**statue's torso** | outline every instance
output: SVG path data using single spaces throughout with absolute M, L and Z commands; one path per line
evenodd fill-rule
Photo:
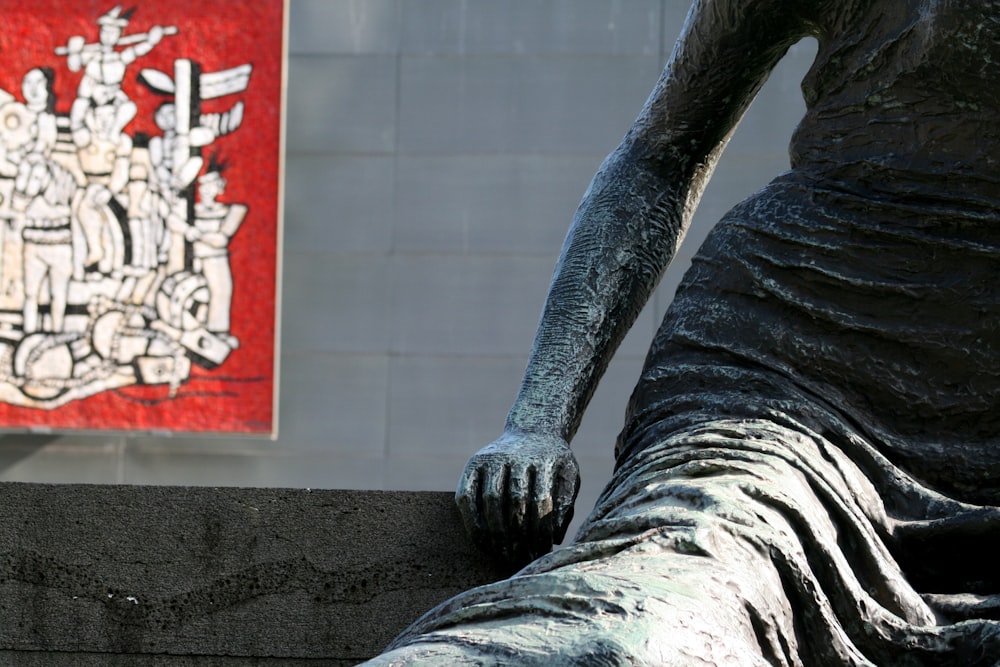
M 790 381 L 858 426 L 892 462 L 933 486 L 969 500 L 1000 503 L 1000 84 L 1000 0 L 904 0 L 897 3 L 847 0 L 820 42 L 819 57 L 804 84 L 809 109 L 792 142 L 793 170 L 726 216 L 700 251 L 661 327 L 632 405 L 633 420 L 657 420 L 680 408 L 672 397 L 705 380 L 682 370 L 689 350 L 716 355 L 722 364 L 735 360 L 781 382 Z M 644 425 L 631 423 L 629 431 L 643 431 Z
M 847 0 L 829 10 L 817 60 L 803 84 L 808 111 L 792 142 L 793 166 L 848 175 L 855 164 L 866 177 L 875 178 L 881 169 L 885 180 L 928 182 L 935 184 L 943 177 L 965 179 L 965 190 L 998 198 L 997 185 L 1000 180 L 1000 24 L 1000 0 L 901 0 L 894 2 Z

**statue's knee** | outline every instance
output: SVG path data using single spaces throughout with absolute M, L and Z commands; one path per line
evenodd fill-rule
M 563 663 L 553 662 L 566 667 L 636 667 L 655 664 L 648 661 L 642 652 L 629 647 L 626 643 L 628 632 L 623 632 L 623 637 L 606 637 L 592 638 L 573 648 L 572 652 Z M 637 643 L 644 643 L 640 638 Z
M 497 667 L 506 664 L 498 655 L 492 663 L 488 655 L 461 645 L 438 642 L 416 642 L 387 652 L 364 663 L 358 667 L 438 667 L 445 664 L 451 667 Z

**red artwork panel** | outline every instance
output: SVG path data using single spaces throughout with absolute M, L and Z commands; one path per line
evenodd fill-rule
M 0 428 L 19 430 L 274 434 L 276 305 L 280 224 L 285 7 L 283 0 L 149 0 L 132 6 L 82 0 L 37 0 L 6 5 L 0 45 Z

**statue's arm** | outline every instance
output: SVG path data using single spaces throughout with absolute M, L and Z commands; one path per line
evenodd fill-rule
M 604 161 L 578 208 L 558 262 L 520 391 L 508 416 L 504 435 L 472 457 L 458 485 L 457 500 L 468 530 L 480 545 L 520 562 L 547 551 L 564 536 L 579 483 L 577 467 L 568 445 L 579 425 L 584 410 L 615 350 L 650 296 L 683 237 L 697 201 L 730 134 L 773 67 L 790 45 L 808 31 L 789 8 L 803 3 L 789 0 L 700 0 L 695 3 L 673 55 L 636 122 L 616 150 Z

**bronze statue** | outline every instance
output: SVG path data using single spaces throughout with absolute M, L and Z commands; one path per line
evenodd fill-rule
M 519 562 L 541 556 L 510 579 L 462 594 L 417 620 L 374 665 L 1000 665 L 1000 464 L 1000 0 L 696 0 L 672 58 L 635 124 L 598 171 L 575 216 L 553 282 L 526 375 L 502 437 L 473 456 L 458 487 L 458 503 L 476 541 Z M 579 479 L 568 443 L 607 363 L 673 255 L 726 140 L 774 65 L 791 45 L 807 35 L 818 39 L 818 56 L 802 85 L 808 110 L 791 143 L 791 169 L 723 217 L 697 255 L 651 347 L 618 443 L 615 476 L 572 544 L 543 556 L 565 531 Z

